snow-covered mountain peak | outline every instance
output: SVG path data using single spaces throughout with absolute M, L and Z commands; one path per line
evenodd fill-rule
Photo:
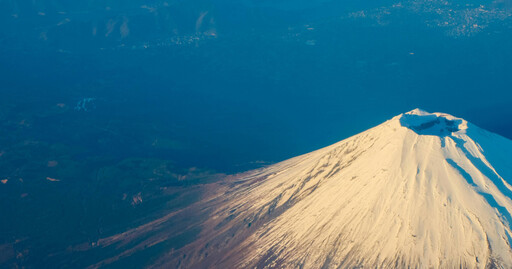
M 404 113 L 405 114 L 418 115 L 431 114 L 429 113 L 424 110 L 420 108 L 415 108 L 417 109 L 414 109 L 408 112 Z
M 212 210 L 209 219 L 204 225 L 201 237 L 178 255 L 171 265 L 199 268 L 207 267 L 226 268 L 445 268 L 512 268 L 512 141 L 484 130 L 462 119 L 443 113 L 430 113 L 418 109 L 398 116 L 380 125 L 327 147 L 264 168 L 242 174 L 222 183 L 212 196 L 205 199 L 199 210 Z

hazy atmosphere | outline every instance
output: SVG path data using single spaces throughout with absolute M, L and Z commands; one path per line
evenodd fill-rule
M 112 135 L 117 145 L 110 143 L 100 148 L 110 151 L 130 151 L 132 147 L 151 142 L 147 136 L 164 136 L 170 144 L 166 147 L 176 159 L 187 160 L 186 165 L 199 166 L 220 170 L 236 170 L 236 166 L 257 161 L 274 162 L 327 145 L 366 129 L 397 114 L 419 107 L 431 111 L 441 111 L 464 117 L 480 126 L 512 138 L 510 99 L 512 52 L 511 11 L 505 3 L 479 0 L 467 7 L 465 2 L 417 1 L 398 2 L 388 1 L 355 2 L 339 1 L 193 1 L 150 2 L 122 1 L 71 3 L 59 1 L 37 1 L 32 4 L 7 1 L 1 3 L 1 63 L 2 101 L 16 107 L 6 113 L 29 117 L 37 110 L 47 110 L 61 102 L 70 109 L 53 117 L 37 115 L 31 130 L 42 139 L 65 135 L 66 130 L 90 132 L 100 136 Z M 90 111 L 77 111 L 72 109 L 82 98 L 94 98 Z
M 141 225 L 200 199 L 201 185 L 225 176 L 267 166 L 329 145 L 371 128 L 399 114 L 418 108 L 431 112 L 445 112 L 512 140 L 512 2 L 481 0 L 381 0 L 361 1 L 339 0 L 242 0 L 137 1 L 129 0 L 91 1 L 38 0 L 34 1 L 0 0 L 0 181 L 0 217 L 0 267 L 26 266 L 32 268 L 84 267 L 99 263 L 115 254 L 118 248 L 102 252 L 87 249 L 99 240 Z M 134 261 L 142 267 L 169 249 L 186 245 L 199 231 L 195 231 L 130 259 L 106 263 L 120 268 Z

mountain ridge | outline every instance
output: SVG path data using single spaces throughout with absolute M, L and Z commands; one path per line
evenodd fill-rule
M 197 241 L 169 256 L 161 258 L 155 265 L 171 265 L 193 268 L 207 266 L 217 268 L 296 268 L 399 267 L 438 268 L 453 267 L 476 268 L 512 266 L 511 232 L 512 192 L 510 173 L 511 162 L 506 157 L 512 147 L 511 141 L 483 130 L 462 119 L 443 113 L 430 113 L 417 109 L 398 116 L 366 131 L 319 150 L 287 160 L 277 164 L 241 175 L 223 183 L 212 195 L 201 203 L 199 210 L 211 210 L 210 217 L 203 225 L 203 230 Z M 487 160 L 487 155 L 499 164 L 497 169 Z

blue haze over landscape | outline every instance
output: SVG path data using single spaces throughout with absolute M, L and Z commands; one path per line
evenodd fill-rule
M 236 173 L 278 162 L 331 144 L 370 128 L 394 116 L 418 107 L 433 112 L 447 112 L 507 138 L 512 139 L 512 49 L 512 5 L 510 1 L 473 0 L 469 1 L 382 0 L 362 1 L 219 0 L 163 1 L 30 1 L 0 0 L 0 144 L 1 178 L 10 180 L 0 192 L 1 198 L 18 200 L 0 211 L 4 215 L 13 216 L 11 221 L 0 225 L 2 244 L 32 233 L 33 227 L 23 227 L 23 214 L 40 211 L 43 206 L 33 208 L 22 199 L 68 204 L 41 217 L 54 219 L 56 212 L 75 212 L 80 207 L 89 220 L 73 222 L 75 217 L 64 218 L 73 229 L 83 231 L 76 242 L 123 230 L 108 211 L 96 212 L 104 201 L 81 206 L 100 197 L 110 201 L 108 196 L 118 183 L 105 183 L 98 177 L 122 172 L 122 164 L 137 159 L 140 163 L 163 162 L 176 171 L 164 172 L 179 179 L 185 176 L 201 179 L 203 174 Z M 115 191 L 112 201 L 131 200 L 126 206 L 120 203 L 119 215 L 133 221 L 146 215 L 148 208 L 133 209 L 140 197 L 162 186 L 153 186 L 132 190 L 143 185 L 137 182 Z M 5 262 L 57 264 L 34 246 L 40 255 L 21 262 L 8 255 L 2 258 Z M 58 180 L 66 186 L 55 189 L 37 182 L 37 178 Z M 50 236 L 60 224 L 39 228 Z M 161 205 L 160 200 L 146 206 Z M 93 178 L 104 183 L 91 183 Z
M 98 99 L 96 116 L 122 120 L 129 126 L 141 121 L 164 125 L 164 135 L 189 154 L 190 164 L 228 170 L 241 163 L 259 160 L 273 162 L 318 148 L 354 134 L 402 112 L 418 107 L 431 111 L 444 111 L 467 118 L 475 124 L 512 138 L 509 103 L 511 97 L 510 86 L 511 45 L 509 19 L 480 18 L 475 14 L 474 24 L 481 23 L 487 27 L 474 33 L 450 33 L 448 27 L 427 26 L 426 20 L 443 20 L 421 9 L 415 12 L 398 8 L 385 15 L 371 15 L 377 8 L 394 5 L 392 1 L 353 3 L 323 1 L 298 3 L 286 2 L 219 1 L 161 2 L 144 5 L 137 2 L 123 2 L 76 4 L 39 1 L 33 5 L 4 1 L 2 11 L 2 89 L 20 103 L 34 101 L 62 103 L 72 106 L 82 98 L 92 97 Z M 475 1 L 475 6 L 484 5 L 490 9 L 499 4 L 488 1 Z M 360 10 L 371 10 L 362 18 L 350 15 Z

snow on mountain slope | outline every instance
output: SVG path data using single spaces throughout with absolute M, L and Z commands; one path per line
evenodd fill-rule
M 478 128 L 462 119 L 441 113 L 428 113 L 417 109 L 396 117 L 376 127 L 330 146 L 274 165 L 239 176 L 220 187 L 213 196 L 203 202 L 199 210 L 213 210 L 211 217 L 204 225 L 200 239 L 174 254 L 170 263 L 164 256 L 156 265 L 172 265 L 193 268 L 209 267 L 222 268 L 348 268 L 356 267 L 473 268 L 495 267 L 512 268 L 512 199 L 512 141 Z

